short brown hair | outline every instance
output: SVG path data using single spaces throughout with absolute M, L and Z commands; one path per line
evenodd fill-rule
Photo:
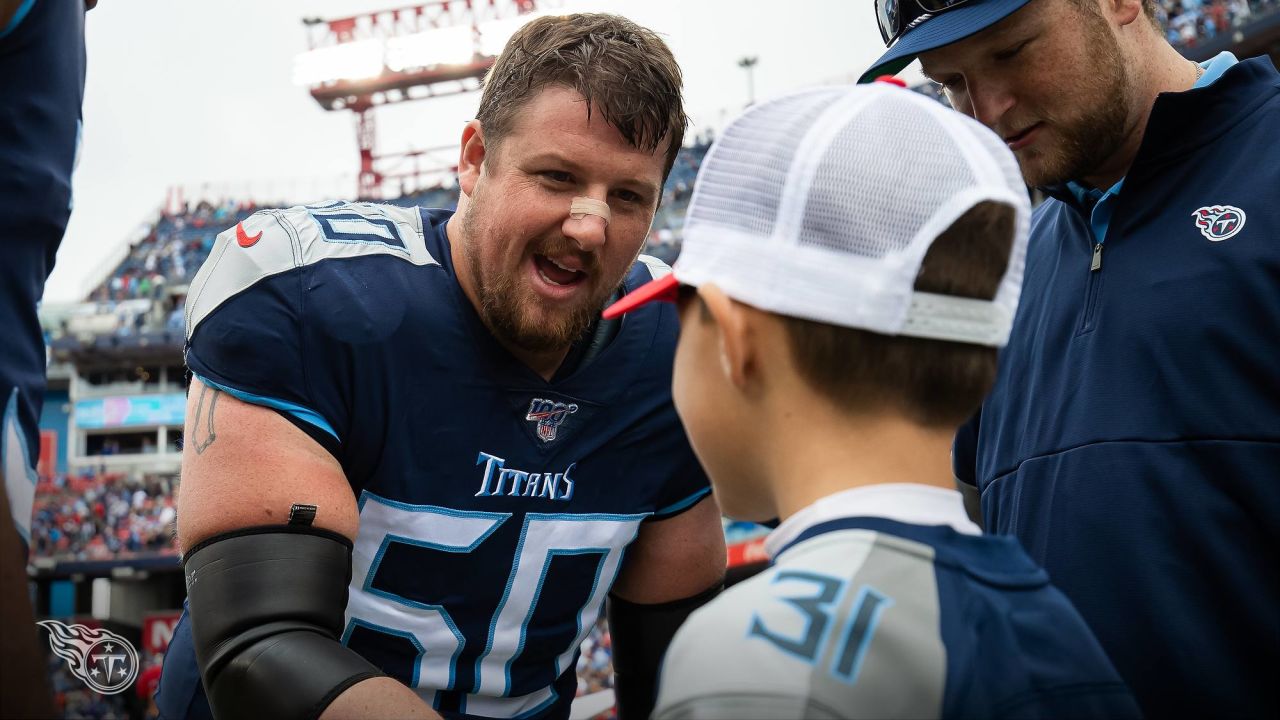
M 653 32 L 625 18 L 611 14 L 585 13 L 534 19 L 515 32 L 485 78 L 478 115 L 488 143 L 497 144 L 510 129 L 517 112 L 537 92 L 550 85 L 560 85 L 574 89 L 585 98 L 589 118 L 594 107 L 633 147 L 654 153 L 665 138 L 669 141 L 663 178 L 668 174 L 682 145 L 688 121 L 682 102 L 682 73 L 667 45 Z
M 890 336 L 784 316 L 783 320 L 797 369 L 809 385 L 851 413 L 890 408 L 903 413 L 913 421 L 929 427 L 958 425 L 975 411 L 995 380 L 997 349 L 983 346 L 902 336 Z M 982 202 L 970 209 L 937 238 L 926 255 L 914 289 L 919 291 L 982 299 L 992 299 L 1006 270 L 1014 235 L 1015 209 L 1005 204 Z

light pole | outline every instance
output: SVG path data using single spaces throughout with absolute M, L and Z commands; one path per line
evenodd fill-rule
M 758 56 L 748 56 L 740 58 L 737 65 L 745 70 L 747 75 L 748 91 L 748 101 L 747 106 L 754 105 L 754 86 L 753 77 L 754 67 L 758 61 Z

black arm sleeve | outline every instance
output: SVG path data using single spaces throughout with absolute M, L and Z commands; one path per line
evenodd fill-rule
M 719 594 L 722 585 L 718 584 L 692 597 L 659 604 L 637 604 L 613 596 L 609 597 L 607 615 L 612 645 L 618 716 L 619 720 L 647 720 L 653 711 L 657 692 L 657 679 L 663 657 L 675 633 L 690 614 Z
M 316 718 L 345 689 L 363 680 L 383 674 L 374 665 L 339 643 L 351 569 L 351 542 L 335 533 L 308 527 L 276 526 L 247 529 L 210 538 L 196 546 L 183 558 L 196 656 L 215 718 L 265 717 L 293 719 Z

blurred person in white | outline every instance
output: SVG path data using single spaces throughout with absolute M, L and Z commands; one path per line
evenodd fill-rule
M 950 476 L 948 450 L 955 427 L 975 409 L 995 376 L 997 349 L 1007 338 L 1021 283 L 1030 204 L 1012 156 L 991 132 L 929 98 L 885 84 L 812 90 L 758 105 L 730 124 L 701 166 L 684 227 L 684 248 L 670 275 L 620 300 L 604 316 L 631 312 L 650 299 L 675 299 L 681 318 L 672 397 L 726 516 L 746 520 L 781 519 L 765 543 L 772 565 L 690 616 L 664 658 L 656 719 L 721 718 L 1137 717 L 1135 703 L 1077 612 L 1012 538 L 984 535 L 968 517 Z

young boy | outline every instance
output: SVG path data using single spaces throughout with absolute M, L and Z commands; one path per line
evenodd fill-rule
M 1030 207 L 1014 158 L 997 136 L 965 117 L 903 88 L 881 85 L 812 90 L 754 107 L 727 128 L 702 165 L 686 220 L 683 251 L 671 274 L 631 293 L 605 312 L 611 318 L 654 299 L 676 299 L 682 320 L 673 381 L 674 401 L 725 514 L 742 520 L 782 519 L 766 542 L 773 566 L 693 614 L 680 630 L 665 658 L 655 718 L 1136 717 L 1138 708 L 1080 616 L 1012 538 L 981 535 L 952 484 L 948 451 L 955 428 L 976 409 L 995 376 L 997 350 L 1007 339 L 1021 284 Z

